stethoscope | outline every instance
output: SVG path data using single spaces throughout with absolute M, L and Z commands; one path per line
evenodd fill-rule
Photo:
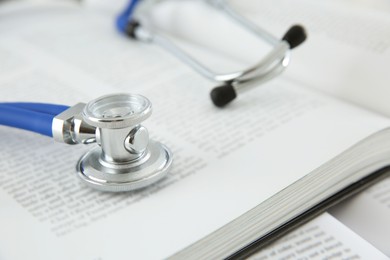
M 182 50 L 168 39 L 157 33 L 140 22 L 144 19 L 141 13 L 136 12 L 138 8 L 139 3 L 149 4 L 148 6 L 140 9 L 146 10 L 150 6 L 158 2 L 162 2 L 165 0 L 149 0 L 143 1 L 135 0 L 131 0 L 123 12 L 118 16 L 116 25 L 119 31 L 133 39 L 139 40 L 144 42 L 157 44 L 181 60 L 203 76 L 209 79 L 221 84 L 221 86 L 214 88 L 210 94 L 212 100 L 215 105 L 219 107 L 223 107 L 237 97 L 237 95 L 253 87 L 260 85 L 282 73 L 289 63 L 290 59 L 290 50 L 296 47 L 306 40 L 306 35 L 305 30 L 300 25 L 295 25 L 290 28 L 281 40 L 275 37 L 251 22 L 233 10 L 225 0 L 202 0 L 213 7 L 223 12 L 247 29 L 274 47 L 261 61 L 254 65 L 241 71 L 223 74 L 216 73 Z
M 80 103 L 71 107 L 60 105 L 37 103 L 0 103 L 0 125 L 4 125 L 24 129 L 52 137 L 57 141 L 68 144 L 84 144 L 97 143 L 98 145 L 81 157 L 77 164 L 77 173 L 81 180 L 90 187 L 103 191 L 115 192 L 130 191 L 146 187 L 160 180 L 166 176 L 172 164 L 172 154 L 168 148 L 160 143 L 149 139 L 148 131 L 141 123 L 151 115 L 152 109 L 150 101 L 141 95 L 126 94 L 106 95 L 86 104 Z M 289 63 L 290 50 L 304 41 L 306 36 L 302 27 L 294 26 L 286 33 L 282 40 L 277 39 L 248 21 L 236 13 L 222 0 L 206 0 L 206 2 L 221 10 L 272 45 L 274 49 L 258 63 L 251 67 L 238 72 L 223 74 L 216 74 L 166 39 L 149 29 L 143 26 L 133 18 L 133 12 L 139 0 L 132 0 L 126 9 L 117 19 L 117 26 L 119 30 L 132 38 L 147 42 L 155 42 L 188 64 L 201 74 L 224 85 L 212 90 L 211 97 L 215 105 L 220 107 L 227 104 L 243 91 L 273 78 L 281 73 Z
M 57 141 L 68 144 L 84 144 L 97 143 L 98 145 L 81 157 L 77 164 L 77 173 L 81 180 L 90 187 L 103 191 L 115 192 L 130 191 L 146 187 L 165 177 L 172 164 L 172 154 L 168 148 L 160 143 L 149 139 L 148 131 L 141 123 L 152 114 L 152 106 L 149 100 L 141 95 L 116 94 L 101 97 L 86 104 L 80 103 L 71 107 L 60 105 L 36 103 L 0 103 L 0 125 L 4 125 L 23 129 L 42 134 L 53 138 Z

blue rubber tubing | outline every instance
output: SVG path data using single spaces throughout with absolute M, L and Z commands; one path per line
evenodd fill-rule
M 3 125 L 22 129 L 38 133 L 47 136 L 52 137 L 52 122 L 55 115 L 48 114 L 16 107 L 13 107 L 8 105 L 4 105 L 0 104 L 0 124 Z
M 131 20 L 134 9 L 138 3 L 140 1 L 138 0 L 130 0 L 128 4 L 124 11 L 119 15 L 118 16 L 116 20 L 116 26 L 119 31 L 123 33 L 125 33 L 128 22 Z
M 56 116 L 69 108 L 69 106 L 53 104 L 43 103 L 20 102 L 19 102 L 8 102 L 4 103 L 0 103 L 0 105 L 10 106 L 12 107 L 19 108 L 32 111 L 48 114 Z

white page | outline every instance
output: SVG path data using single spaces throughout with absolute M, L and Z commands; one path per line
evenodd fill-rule
M 351 229 L 383 252 L 390 258 L 390 249 L 389 245 L 390 237 L 390 178 L 387 178 L 369 189 L 331 209 L 330 213 Z
M 347 5 L 349 8 L 358 9 L 366 11 L 369 9 L 373 10 L 375 12 L 380 12 L 384 14 L 388 14 L 390 11 L 390 2 L 387 0 L 358 0 L 354 1 L 346 0 L 323 0 L 322 3 L 330 5 L 334 7 L 332 8 L 337 8 L 340 4 Z
M 166 257 L 201 238 L 237 217 L 370 134 L 389 125 L 388 120 L 317 94 L 297 85 L 280 79 L 243 97 L 224 110 L 214 108 L 207 98 L 210 83 L 197 75 L 167 54 L 154 47 L 131 42 L 118 35 L 113 28 L 111 18 L 62 7 L 44 9 L 24 10 L 17 14 L 2 16 L 0 44 L 1 56 L 5 59 L 0 75 L 0 95 L 2 100 L 54 102 L 69 104 L 89 100 L 103 94 L 113 92 L 130 92 L 143 94 L 150 98 L 155 108 L 153 117 L 146 123 L 153 137 L 167 144 L 175 155 L 174 167 L 168 178 L 149 189 L 125 194 L 110 194 L 93 191 L 83 186 L 76 177 L 74 167 L 77 160 L 87 148 L 55 144 L 45 137 L 0 126 L 0 140 L 2 168 L 0 175 L 0 216 L 1 220 L 0 257 L 6 259 L 119 259 L 140 258 L 152 259 Z M 22 26 L 29 15 L 33 16 L 27 28 Z
M 237 1 L 238 8 L 242 7 L 244 13 L 248 15 L 252 20 L 278 35 L 282 35 L 289 26 L 296 23 L 304 25 L 308 33 L 308 40 L 293 52 L 292 62 L 286 73 L 298 78 L 316 88 L 353 102 L 389 116 L 390 112 L 390 106 L 388 101 L 390 76 L 387 69 L 390 58 L 390 21 L 388 1 L 377 5 L 386 6 L 382 9 L 373 7 L 377 1 L 309 1 L 305 0 L 295 1 L 293 5 L 288 1 L 248 1 Z
M 251 256 L 249 259 L 254 260 L 279 259 L 368 259 L 387 259 L 389 258 L 370 244 L 326 212 L 319 216 L 285 236 L 263 250 Z

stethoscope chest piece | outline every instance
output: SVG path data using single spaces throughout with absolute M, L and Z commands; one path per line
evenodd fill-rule
M 172 155 L 168 148 L 160 143 L 149 139 L 149 135 L 147 129 L 140 124 L 150 116 L 152 111 L 150 101 L 144 97 L 139 95 L 119 94 L 121 95 L 110 95 L 101 97 L 90 102 L 85 106 L 82 115 L 83 121 L 87 122 L 90 126 L 96 127 L 95 133 L 96 141 L 99 145 L 81 157 L 77 165 L 78 176 L 89 186 L 104 191 L 116 192 L 129 191 L 145 187 L 165 177 L 172 163 Z

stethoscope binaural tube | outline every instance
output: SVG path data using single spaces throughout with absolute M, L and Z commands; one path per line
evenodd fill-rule
M 155 43 L 163 48 L 195 70 L 200 74 L 209 79 L 222 84 L 221 86 L 213 89 L 210 94 L 212 100 L 215 105 L 222 108 L 236 98 L 238 94 L 267 81 L 282 73 L 289 63 L 290 59 L 290 50 L 304 42 L 307 36 L 303 27 L 299 25 L 292 26 L 281 39 L 275 37 L 235 12 L 224 0 L 204 0 L 209 4 L 219 10 L 222 11 L 245 28 L 275 47 L 272 51 L 256 64 L 243 70 L 230 73 L 219 74 L 213 71 L 185 52 L 166 38 L 140 24 L 134 17 L 134 12 L 140 0 L 132 0 L 121 14 L 117 17 L 116 24 L 118 30 L 133 39 L 149 43 Z

